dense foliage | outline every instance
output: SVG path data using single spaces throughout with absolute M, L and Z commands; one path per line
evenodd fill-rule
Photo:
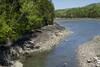
M 87 6 L 78 8 L 65 9 L 61 10 L 57 10 L 55 11 L 56 17 L 70 18 L 100 18 L 100 3 L 94 3 L 96 4 L 91 4 Z
M 27 31 L 31 31 L 33 29 L 39 28 L 46 25 L 51 24 L 53 24 L 54 12 L 54 8 L 52 2 L 49 0 L 0 0 L 0 43 L 6 43 L 4 42 L 8 39 L 6 38 L 10 38 L 13 42 L 14 41 L 24 33 Z

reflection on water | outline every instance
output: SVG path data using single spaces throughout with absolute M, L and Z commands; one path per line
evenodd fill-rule
M 70 37 L 65 37 L 65 39 L 58 44 L 50 53 L 46 54 L 40 54 L 27 59 L 25 63 L 25 66 L 23 67 L 77 67 L 77 61 L 75 55 L 76 57 L 76 53 L 75 51 L 78 46 L 85 42 L 90 40 L 95 36 L 100 34 L 100 21 L 98 20 L 87 20 L 83 19 L 85 20 L 74 20 L 76 21 L 72 20 L 57 20 L 57 21 L 60 25 L 66 27 L 64 28 L 69 28 L 70 30 L 74 32 L 74 33 L 69 36 Z

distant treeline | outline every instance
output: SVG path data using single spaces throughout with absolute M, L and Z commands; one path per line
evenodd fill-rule
M 95 4 L 91 4 L 84 7 L 74 8 L 68 9 L 56 10 L 55 13 L 56 17 L 63 18 L 100 18 L 100 3 L 93 3 Z
M 54 12 L 54 8 L 52 3 L 51 0 L 0 0 L 0 43 L 5 43 L 8 38 L 12 41 L 14 41 L 24 33 L 38 28 L 51 24 L 53 24 Z

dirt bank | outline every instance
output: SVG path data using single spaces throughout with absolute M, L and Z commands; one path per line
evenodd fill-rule
M 82 44 L 84 45 L 79 46 L 78 50 L 76 51 L 78 52 L 77 57 L 79 61 L 79 67 L 100 67 L 100 36 L 97 36 L 95 37 L 90 41 L 86 43 Z

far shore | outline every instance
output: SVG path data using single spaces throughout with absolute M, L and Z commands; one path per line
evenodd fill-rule
M 100 20 L 100 18 L 54 18 L 57 20 L 61 19 L 68 20 L 92 20 L 90 19 L 95 20 Z

